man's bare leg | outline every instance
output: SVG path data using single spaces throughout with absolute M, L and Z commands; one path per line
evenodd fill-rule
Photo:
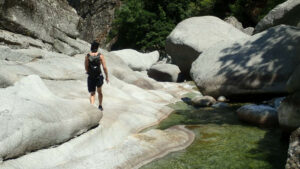
M 90 103 L 93 104 L 94 104 L 95 100 L 95 92 L 91 92 L 90 95 Z
M 103 99 L 102 88 L 100 87 L 97 88 L 98 95 L 99 105 L 102 106 L 102 101 Z

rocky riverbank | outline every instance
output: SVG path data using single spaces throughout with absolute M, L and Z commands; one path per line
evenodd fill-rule
M 220 131 L 236 137 L 235 132 L 252 132 L 254 128 L 211 125 L 207 123 L 219 123 L 224 114 L 207 111 L 199 112 L 187 108 L 179 115 L 178 126 L 160 129 L 152 129 L 139 133 L 144 129 L 159 123 L 170 115 L 176 107 L 171 108 L 166 105 L 182 100 L 194 106 L 193 109 L 202 110 L 211 109 L 221 111 L 229 107 L 232 100 L 255 100 L 260 105 L 247 105 L 231 112 L 227 119 L 232 126 L 243 121 L 251 125 L 279 127 L 286 132 L 292 132 L 286 168 L 299 167 L 298 136 L 300 123 L 299 108 L 299 68 L 300 40 L 299 17 L 294 17 L 294 13 L 298 14 L 300 2 L 296 0 L 290 0 L 278 6 L 265 17 L 256 29 L 257 34 L 251 36 L 237 29 L 228 23 L 212 16 L 194 17 L 180 22 L 166 40 L 166 51 L 173 62 L 159 60 L 159 52 L 143 53 L 129 49 L 111 52 L 102 49 L 98 49 L 105 57 L 109 73 L 110 83 L 103 86 L 104 101 L 103 103 L 104 111 L 100 112 L 95 105 L 89 105 L 86 80 L 87 76 L 84 69 L 84 58 L 90 47 L 89 43 L 80 39 L 78 27 L 81 21 L 86 24 L 97 15 L 89 16 L 84 21 L 66 0 L 16 1 L 0 0 L 0 163 L 0 169 L 35 169 L 48 168 L 75 169 L 122 168 L 137 168 L 157 158 L 162 157 L 171 152 L 187 148 L 194 140 L 202 142 L 217 140 L 228 135 L 221 135 Z M 269 132 L 258 129 L 251 137 L 253 142 L 261 140 Z M 185 79 L 193 79 L 200 92 L 190 83 L 173 83 Z M 186 128 L 184 119 L 199 126 Z M 219 135 L 215 137 L 199 138 L 196 134 Z M 235 139 L 224 139 L 231 144 L 224 144 L 225 147 L 234 145 Z M 184 96 L 188 93 L 197 96 L 190 100 Z M 262 162 L 257 166 L 267 166 L 274 165 Z M 197 119 L 209 126 L 192 121 Z M 207 145 L 202 147 L 196 151 L 206 150 Z M 277 156 L 275 160 L 281 161 L 284 157 Z M 238 164 L 238 162 L 232 161 L 227 166 Z M 254 158 L 268 158 L 271 156 L 258 156 Z M 276 96 L 285 96 L 277 101 Z M 84 13 L 93 9 L 82 9 Z M 119 1 L 113 1 L 113 7 Z M 97 36 L 97 32 L 88 38 Z M 242 146 L 252 145 L 238 143 Z M 86 0 L 84 7 L 89 6 Z M 274 137 L 279 138 L 275 131 Z M 187 120 L 184 114 L 189 114 Z

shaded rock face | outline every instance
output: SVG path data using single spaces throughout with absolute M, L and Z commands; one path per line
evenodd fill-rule
M 102 48 L 106 48 L 106 38 L 111 28 L 115 10 L 120 6 L 120 0 L 93 0 L 95 1 L 87 0 L 68 0 L 72 6 L 76 9 L 78 13 L 81 17 L 78 27 L 78 29 L 80 33 L 80 38 L 87 41 L 87 42 L 91 42 L 96 39 L 99 41 Z
M 148 72 L 148 76 L 158 81 L 175 82 L 179 81 L 180 71 L 178 67 L 178 66 L 170 64 L 156 64 L 151 67 Z
M 298 66 L 290 77 L 288 81 L 287 82 L 287 89 L 289 93 L 289 96 L 284 99 L 281 103 L 278 110 L 279 114 L 279 122 L 282 127 L 289 132 L 294 130 L 299 127 L 300 127 L 300 85 L 299 77 L 300 73 L 300 66 Z
M 280 4 L 273 9 L 259 22 L 255 28 L 254 33 L 258 33 L 263 31 L 271 27 L 282 24 L 300 27 L 300 1 L 298 0 L 287 0 L 287 1 L 281 4 Z
M 79 36 L 77 29 L 79 17 L 74 9 L 70 7 L 66 0 L 45 0 L 37 1 L 33 0 L 23 1 L 11 1 L 5 0 L 0 5 L 1 12 L 0 15 L 0 30 L 0 40 L 0 44 L 8 46 L 12 48 L 18 48 L 25 49 L 31 47 L 39 48 L 58 52 L 72 56 L 79 53 L 85 53 L 90 50 L 86 48 L 87 43 L 76 38 Z
M 293 27 L 281 25 L 255 35 L 247 39 L 236 40 L 236 42 L 219 43 L 213 47 L 204 51 L 192 65 L 191 76 L 202 93 L 216 97 L 222 95 L 228 98 L 237 99 L 245 99 L 260 95 L 263 98 L 269 95 L 281 95 L 287 93 L 286 84 L 288 79 L 300 62 L 299 56 L 300 52 L 300 29 Z
M 296 92 L 296 93 L 290 95 L 283 100 L 279 107 L 278 111 L 279 123 L 281 127 L 288 131 L 292 131 L 299 127 L 300 125 L 300 92 Z
M 291 76 L 290 76 L 288 81 L 287 82 L 287 89 L 289 93 L 294 93 L 298 91 L 300 91 L 300 77 L 299 79 L 300 71 L 300 64 L 295 70 Z
M 288 157 L 287 162 L 285 168 L 286 169 L 296 169 L 300 168 L 300 128 L 299 128 L 293 132 L 290 137 L 290 142 L 288 152 Z
M 18 33 L 40 39 L 45 42 L 52 44 L 54 43 L 54 31 L 56 30 L 62 32 L 68 36 L 74 38 L 79 36 L 77 29 L 79 18 L 74 9 L 69 6 L 66 0 L 39 0 L 41 1 L 31 0 L 22 1 L 16 0 L 4 0 L 0 5 L 1 12 L 0 17 L 0 28 L 8 30 L 15 33 Z
M 234 41 L 241 38 L 246 38 L 249 36 L 242 32 L 231 25 L 227 23 L 216 17 L 210 16 L 205 16 L 203 17 L 193 17 L 180 22 L 170 34 L 167 38 L 166 43 L 166 51 L 172 58 L 174 64 L 178 65 L 182 73 L 188 77 L 190 70 L 192 62 L 206 49 L 213 46 L 218 42 L 223 41 Z
M 237 114 L 239 118 L 240 119 L 247 122 L 259 125 L 269 126 L 273 126 L 278 125 L 277 109 L 276 111 L 276 109 L 266 105 L 245 105 L 237 110 Z

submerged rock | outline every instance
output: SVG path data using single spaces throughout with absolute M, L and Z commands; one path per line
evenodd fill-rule
M 192 101 L 191 99 L 193 105 L 201 107 L 207 107 L 212 105 L 216 103 L 216 101 L 213 97 L 209 96 L 197 96 L 193 98 L 192 97 Z
M 239 118 L 240 119 L 244 121 L 260 125 L 271 126 L 277 125 L 278 123 L 277 110 L 269 106 L 265 105 L 259 105 L 249 104 L 251 105 L 246 105 L 242 107 L 237 110 L 237 114 Z
M 218 102 L 214 104 L 213 103 L 212 107 L 217 108 L 225 108 L 230 106 L 226 103 L 220 102 Z

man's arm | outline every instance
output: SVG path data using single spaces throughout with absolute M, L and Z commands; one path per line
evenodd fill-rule
M 109 82 L 108 73 L 105 60 L 103 55 L 101 53 L 100 58 L 103 68 L 105 75 L 107 84 Z
M 87 74 L 88 71 L 88 55 L 86 55 L 85 60 L 85 68 Z

